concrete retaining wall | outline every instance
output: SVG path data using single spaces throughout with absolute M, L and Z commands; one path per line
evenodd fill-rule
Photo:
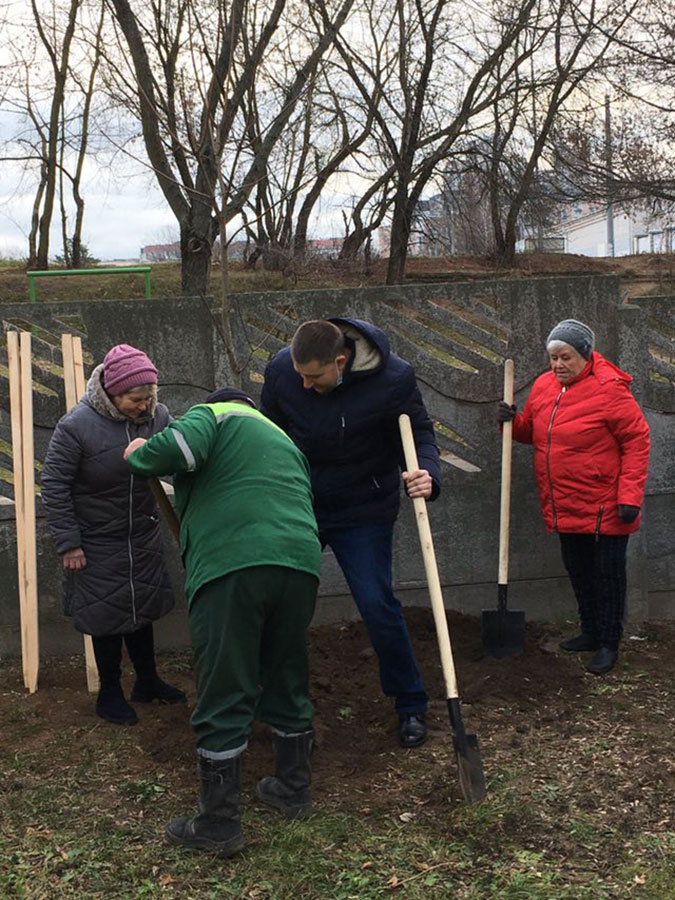
M 521 407 L 534 380 L 546 366 L 544 340 L 553 324 L 565 317 L 578 317 L 595 328 L 599 351 L 636 376 L 635 391 L 652 427 L 653 449 L 643 528 L 629 543 L 629 616 L 635 619 L 675 617 L 675 318 L 669 298 L 652 298 L 621 306 L 618 280 L 604 276 L 234 295 L 234 352 L 243 387 L 258 396 L 266 361 L 285 344 L 303 319 L 349 314 L 375 322 L 388 333 L 394 350 L 415 365 L 420 387 L 436 426 L 445 466 L 443 497 L 429 508 L 447 606 L 473 614 L 496 602 L 500 437 L 494 422 L 494 405 L 502 394 L 503 359 L 515 359 L 516 401 Z M 236 379 L 222 341 L 218 305 L 203 300 L 144 300 L 1 306 L 4 327 L 33 330 L 36 477 L 53 427 L 65 408 L 61 376 L 60 334 L 65 331 L 82 336 L 87 374 L 113 344 L 125 341 L 145 349 L 159 367 L 162 399 L 177 416 L 216 386 Z M 514 446 L 509 603 L 532 619 L 551 620 L 574 615 L 574 601 L 559 555 L 558 540 L 544 531 L 531 473 L 531 448 Z M 2 577 L 0 655 L 16 654 L 20 650 L 10 429 L 5 349 L 0 365 L 0 567 Z M 45 654 L 78 650 L 82 641 L 61 614 L 60 564 L 52 549 L 38 501 L 38 547 L 41 641 Z M 396 537 L 395 578 L 399 595 L 405 603 L 426 603 L 423 566 L 410 505 L 404 500 Z M 354 616 L 352 602 L 334 559 L 326 553 L 316 622 Z M 167 546 L 179 599 L 177 610 L 157 626 L 160 646 L 183 645 L 186 640 L 181 568 L 168 535 Z

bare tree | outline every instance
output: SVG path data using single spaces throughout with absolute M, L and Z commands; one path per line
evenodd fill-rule
M 342 58 L 363 100 L 370 104 L 385 151 L 386 170 L 392 174 L 393 192 L 388 283 L 397 283 L 403 279 L 412 222 L 417 204 L 424 190 L 461 135 L 493 102 L 497 84 L 488 77 L 526 27 L 537 0 L 501 5 L 499 9 L 483 11 L 453 4 L 450 0 L 397 0 L 393 3 L 369 0 L 369 21 L 375 23 L 367 45 L 359 48 L 358 56 L 344 41 L 340 43 Z M 520 64 L 517 57 L 508 68 Z
M 534 62 L 530 70 L 534 77 L 527 79 L 527 70 L 514 70 L 512 90 L 499 92 L 509 98 L 509 109 L 498 103 L 493 108 L 493 129 L 489 152 L 489 179 L 497 258 L 498 264 L 512 266 L 515 253 L 518 221 L 528 200 L 536 200 L 536 192 L 538 167 L 566 105 L 578 103 L 580 98 L 597 89 L 597 80 L 603 78 L 610 63 L 612 50 L 623 33 L 637 4 L 618 0 L 606 3 L 580 3 L 575 0 L 554 0 L 549 7 L 542 6 L 530 47 Z M 522 111 L 533 109 L 532 119 L 528 122 Z M 520 163 L 515 170 L 510 161 Z M 524 36 L 529 42 L 530 34 Z
M 46 23 L 38 6 L 36 0 L 31 0 L 34 22 L 41 42 L 50 60 L 52 71 L 52 95 L 49 115 L 45 138 L 45 154 L 43 165 L 46 176 L 39 219 L 38 234 L 38 243 L 35 262 L 38 268 L 47 269 L 49 260 L 50 232 L 57 187 L 60 160 L 59 155 L 59 144 L 62 133 L 61 127 L 70 53 L 81 0 L 71 0 L 66 15 L 65 25 L 62 32 L 55 21 L 56 8 L 52 9 L 54 15 L 50 28 Z
M 63 255 L 68 265 L 79 264 L 85 206 L 82 185 L 82 178 L 85 161 L 90 154 L 89 142 L 92 110 L 96 96 L 96 75 L 100 57 L 103 23 L 103 8 L 98 4 L 91 29 L 86 25 L 91 7 L 82 0 L 70 0 L 67 8 L 55 3 L 32 0 L 29 19 L 11 23 L 15 38 L 8 50 L 11 60 L 8 66 L 12 74 L 7 91 L 5 108 L 13 114 L 16 123 L 14 132 L 7 144 L 5 158 L 24 166 L 24 182 L 30 185 L 33 201 L 28 237 L 28 267 L 46 268 L 49 264 L 52 224 L 56 207 L 60 209 Z M 69 209 L 73 204 L 76 209 L 72 234 L 69 225 Z
M 325 0 L 317 0 L 325 14 L 323 29 L 313 33 L 295 26 L 301 10 L 288 0 L 276 0 L 271 4 L 247 0 L 237 0 L 215 7 L 200 0 L 181 0 L 169 9 L 157 0 L 147 6 L 127 0 L 109 0 L 131 61 L 131 71 L 125 72 L 117 65 L 117 75 L 133 87 L 132 103 L 140 118 L 145 149 L 159 185 L 178 222 L 181 231 L 182 287 L 184 294 L 206 294 L 213 241 L 220 232 L 222 252 L 227 250 L 226 225 L 239 215 L 265 173 L 268 160 L 322 58 L 346 19 L 355 0 L 337 0 L 330 9 Z M 251 89 L 264 92 L 266 85 L 257 80 L 264 60 L 274 53 L 283 53 L 284 44 L 291 28 L 305 50 L 304 57 L 291 73 L 275 106 L 265 106 L 265 129 L 254 144 L 247 138 L 245 114 L 250 107 Z

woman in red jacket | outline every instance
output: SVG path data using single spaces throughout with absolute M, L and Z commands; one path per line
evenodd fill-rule
M 534 446 L 534 468 L 542 510 L 548 530 L 560 534 L 562 557 L 576 596 L 582 633 L 560 643 L 566 651 L 596 651 L 586 669 L 600 675 L 615 667 L 622 632 L 626 592 L 626 548 L 629 534 L 638 530 L 649 458 L 649 427 L 629 388 L 633 379 L 594 350 L 595 336 L 588 326 L 571 318 L 557 323 L 545 341 L 551 369 L 536 379 L 521 414 L 502 400 L 496 413 L 500 423 L 513 420 L 513 438 Z

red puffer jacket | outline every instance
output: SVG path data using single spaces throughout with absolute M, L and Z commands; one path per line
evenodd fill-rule
M 642 507 L 649 455 L 649 427 L 628 386 L 633 379 L 595 351 L 588 364 L 579 376 L 567 386 L 562 386 L 550 370 L 535 381 L 522 413 L 517 415 L 513 423 L 513 439 L 534 445 L 534 467 L 542 510 L 548 531 L 567 533 L 627 534 L 638 530 L 640 517 L 630 524 L 623 523 L 618 514 L 618 504 Z

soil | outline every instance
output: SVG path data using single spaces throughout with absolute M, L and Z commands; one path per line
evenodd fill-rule
M 551 625 L 528 623 L 526 652 L 499 660 L 481 657 L 479 619 L 451 614 L 449 619 L 466 728 L 478 735 L 489 792 L 506 775 L 519 783 L 524 808 L 544 790 L 567 810 L 572 800 L 584 810 L 596 810 L 608 828 L 651 831 L 673 821 L 675 773 L 672 745 L 675 681 L 675 624 L 667 623 L 628 629 L 616 670 L 600 678 L 584 671 L 589 654 L 568 654 L 557 648 L 560 638 L 575 633 L 575 624 Z M 361 622 L 316 627 L 310 632 L 311 682 L 318 745 L 314 759 L 314 795 L 317 808 L 402 813 L 413 809 L 415 815 L 442 821 L 449 807 L 461 801 L 432 615 L 428 608 L 405 609 L 417 658 L 431 697 L 428 742 L 416 751 L 397 747 L 392 702 L 380 694 L 376 660 Z M 134 741 L 113 744 L 118 727 L 95 718 L 93 700 L 86 692 L 81 658 L 43 660 L 38 693 L 28 697 L 22 689 L 20 664 L 4 662 L 0 703 L 0 757 L 10 761 L 16 753 L 45 755 L 54 774 L 72 763 L 73 748 L 94 758 L 117 752 L 116 771 L 131 779 L 165 777 L 173 792 L 191 805 L 196 793 L 194 744 L 189 725 L 189 706 L 137 706 L 140 722 L 133 730 Z M 245 789 L 250 797 L 255 781 L 270 769 L 271 751 L 268 730 L 255 725 L 245 763 Z M 188 651 L 161 655 L 160 674 L 195 698 Z M 524 812 L 506 818 L 510 837 L 531 827 Z M 537 823 L 537 840 L 549 839 L 552 846 L 565 841 L 552 820 L 548 838 Z M 125 685 L 131 689 L 131 671 L 124 674 Z

